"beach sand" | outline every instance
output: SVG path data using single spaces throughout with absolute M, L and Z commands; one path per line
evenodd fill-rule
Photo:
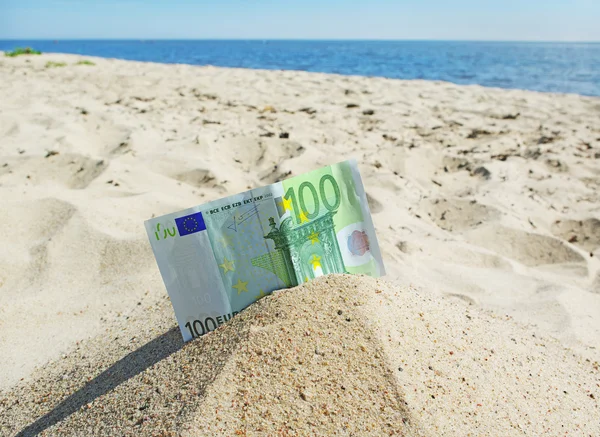
M 155 64 L 53 54 L 0 59 L 0 365 L 0 435 L 186 435 L 503 435 L 600 435 L 600 352 L 600 98 L 454 85 L 440 82 L 394 80 L 285 71 L 266 71 Z M 383 281 L 362 277 L 332 276 L 265 298 L 210 335 L 184 345 L 143 227 L 144 220 L 355 157 L 365 185 L 388 275 Z M 85 58 L 95 65 L 76 65 Z

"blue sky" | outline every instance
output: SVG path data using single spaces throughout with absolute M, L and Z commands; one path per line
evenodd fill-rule
M 169 38 L 190 39 L 266 39 L 270 38 L 293 39 L 460 39 L 483 40 L 570 41 L 600 41 L 600 0 L 309 0 L 212 0 L 44 0 L 0 0 L 0 39 L 138 38 L 149 39 Z

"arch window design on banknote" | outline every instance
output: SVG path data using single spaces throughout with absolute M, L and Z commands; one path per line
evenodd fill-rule
M 146 221 L 146 228 L 157 262 L 173 305 L 185 341 L 214 329 L 253 302 L 277 289 L 295 286 L 319 276 L 331 273 L 360 273 L 378 277 L 384 274 L 384 268 L 367 202 L 365 191 L 355 161 L 346 161 L 301 175 L 267 186 L 224 198 L 182 211 Z M 172 229 L 168 238 L 156 238 L 157 231 L 161 227 Z

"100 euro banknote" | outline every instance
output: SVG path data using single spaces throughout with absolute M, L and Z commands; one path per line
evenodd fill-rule
M 252 303 L 275 290 L 295 286 L 327 273 L 345 273 L 383 276 L 385 272 L 363 185 L 355 161 L 346 161 L 259 188 L 146 221 L 145 225 L 156 260 L 173 305 L 180 328 L 185 341 L 212 331 Z

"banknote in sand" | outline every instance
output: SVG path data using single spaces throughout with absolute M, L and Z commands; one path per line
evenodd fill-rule
M 377 277 L 384 275 L 384 268 L 363 185 L 355 161 L 346 161 L 294 177 L 266 186 L 146 221 L 145 225 L 156 260 L 172 302 L 181 331 L 185 341 L 212 331 L 252 303 L 275 290 L 292 287 L 329 273 L 364 274 Z

